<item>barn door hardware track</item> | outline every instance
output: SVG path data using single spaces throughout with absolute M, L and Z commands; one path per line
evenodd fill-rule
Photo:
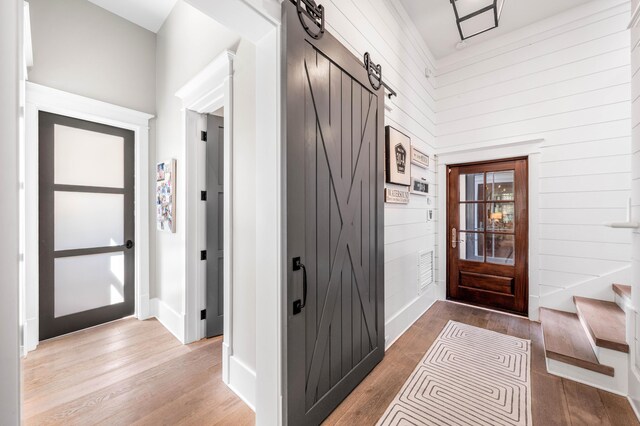
M 313 38 L 317 40 L 322 38 L 325 32 L 325 11 L 323 6 L 318 4 L 313 0 L 292 0 L 294 4 L 296 4 L 299 18 L 302 25 L 306 32 Z
M 397 93 L 389 86 L 383 81 L 382 76 L 382 68 L 380 64 L 376 65 L 371 59 L 370 53 L 366 52 L 364 56 L 364 66 L 368 73 L 369 80 L 375 91 L 383 87 L 387 89 L 389 93 L 388 96 L 390 100 L 395 95 L 397 98 Z

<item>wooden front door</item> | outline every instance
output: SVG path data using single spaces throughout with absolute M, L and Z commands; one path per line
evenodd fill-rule
M 283 3 L 286 37 L 286 97 L 287 243 L 287 417 L 289 425 L 318 425 L 358 385 L 384 356 L 383 191 L 384 89 L 373 89 L 362 63 L 326 31 L 320 39 L 312 38 L 303 28 L 297 6 L 287 1 Z
M 448 197 L 447 201 L 448 221 L 448 277 L 447 295 L 449 299 L 525 315 L 528 311 L 528 174 L 526 159 L 510 160 L 454 166 L 448 167 Z

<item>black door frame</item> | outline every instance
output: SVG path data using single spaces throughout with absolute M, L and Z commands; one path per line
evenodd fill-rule
M 134 314 L 135 310 L 135 276 L 135 138 L 134 131 L 48 112 L 41 110 L 39 114 L 39 135 L 38 139 L 39 151 L 39 280 L 39 341 L 97 325 Z M 54 184 L 54 148 L 53 125 L 57 124 L 123 137 L 125 144 L 125 172 L 124 189 L 104 188 Z M 54 218 L 53 213 L 54 193 L 57 189 L 67 192 L 83 192 L 113 194 L 123 194 L 125 199 L 124 242 L 130 241 L 134 244 L 130 247 L 126 244 L 118 246 L 58 251 L 54 251 Z M 125 271 L 124 302 L 55 318 L 54 309 L 54 263 L 56 258 L 108 253 L 123 252 L 125 256 Z

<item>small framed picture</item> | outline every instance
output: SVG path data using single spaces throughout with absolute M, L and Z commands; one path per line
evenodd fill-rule
M 385 154 L 386 160 L 385 164 L 386 174 L 386 182 L 406 186 L 410 186 L 411 182 L 409 157 L 411 148 L 411 141 L 409 137 L 388 125 L 385 129 L 386 142 L 385 149 Z
M 427 179 L 416 177 L 411 178 L 411 193 L 419 195 L 427 196 L 429 193 L 429 185 L 426 180 Z

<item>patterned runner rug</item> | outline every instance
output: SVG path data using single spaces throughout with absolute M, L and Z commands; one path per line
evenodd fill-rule
M 530 351 L 530 341 L 459 323 L 450 320 L 377 424 L 380 426 L 401 425 L 463 425 L 467 426 L 486 425 L 517 425 L 532 426 L 531 404 Z

